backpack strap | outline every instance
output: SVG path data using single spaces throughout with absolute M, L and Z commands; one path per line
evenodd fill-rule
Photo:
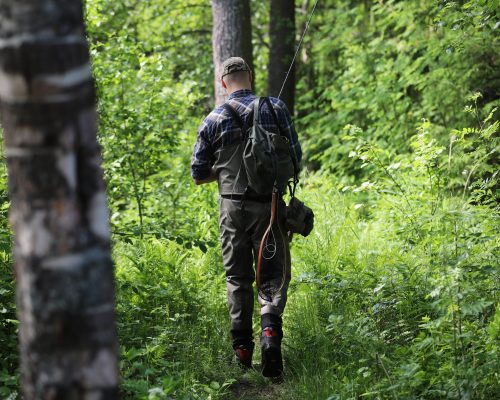
M 244 140 L 246 136 L 247 132 L 248 126 L 244 120 L 243 120 L 239 114 L 230 104 L 226 103 L 225 102 L 222 106 L 231 116 L 233 120 L 236 124 L 241 130 L 241 140 Z
M 232 117 L 242 129 L 244 128 L 245 124 L 241 117 L 237 112 L 230 104 L 226 103 L 225 103 L 221 106 L 226 110 L 227 110 Z
M 237 111 L 228 103 L 224 103 L 222 106 L 225 110 L 229 112 L 234 122 L 239 126 L 241 131 L 241 135 L 240 140 L 244 141 L 247 134 L 248 125 L 246 123 L 241 117 Z M 236 183 L 238 182 L 242 168 L 243 163 L 243 159 L 242 159 L 236 178 L 233 185 L 233 193 Z M 243 201 L 248 189 L 248 184 L 242 197 Z M 236 195 L 232 193 L 230 198 L 235 198 Z
M 278 132 L 281 136 L 281 130 L 276 112 L 269 98 L 270 97 L 260 97 L 255 100 L 253 108 L 253 124 L 255 125 L 259 123 L 260 112 L 259 114 L 259 112 L 262 105 L 262 104 L 266 103 L 268 107 L 274 121 L 277 127 L 278 131 Z
M 267 105 L 273 118 L 276 125 L 278 129 L 278 132 L 281 136 L 281 130 L 276 112 L 273 105 L 272 104 L 269 97 L 264 97 L 263 100 Z
M 260 114 L 259 112 L 263 99 L 258 97 L 254 100 L 253 105 L 253 111 L 252 109 L 253 115 L 253 126 L 257 126 L 259 124 Z

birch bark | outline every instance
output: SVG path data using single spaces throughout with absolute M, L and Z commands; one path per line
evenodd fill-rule
M 216 105 L 220 105 L 225 101 L 226 97 L 225 91 L 221 85 L 220 81 L 222 62 L 228 58 L 234 56 L 243 57 L 253 71 L 253 62 L 251 36 L 251 28 L 250 5 L 249 0 L 212 0 L 213 30 L 212 42 L 213 46 L 213 57 L 215 73 L 215 101 Z
M 15 234 L 14 253 L 17 282 L 17 305 L 20 322 L 20 341 L 23 399 L 118 399 L 117 340 L 114 319 L 114 289 L 105 188 L 100 163 L 100 151 L 96 138 L 95 96 L 83 23 L 82 3 L 78 0 L 0 0 L 0 112 L 5 138 L 11 205 L 10 218 Z

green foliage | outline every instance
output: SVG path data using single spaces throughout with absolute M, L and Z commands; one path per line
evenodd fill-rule
M 230 371 L 227 349 L 230 345 L 228 331 L 222 268 L 215 262 L 216 256 L 215 252 L 188 251 L 174 242 L 153 239 L 116 244 L 114 251 L 117 268 L 117 306 L 119 335 L 121 339 L 121 366 L 123 382 L 122 386 L 124 398 L 164 399 L 171 398 L 193 399 L 208 398 L 215 399 L 220 398 L 234 381 L 234 371 Z M 223 363 L 215 371 L 213 367 L 219 363 Z
M 471 125 L 471 117 L 459 112 L 469 94 L 478 91 L 482 93 L 481 106 L 487 105 L 487 113 L 498 101 L 498 90 L 500 79 L 497 56 L 499 52 L 497 1 L 454 2 L 450 1 L 409 1 L 357 2 L 328 0 L 321 3 L 305 49 L 310 59 L 302 67 L 298 84 L 300 118 L 298 125 L 308 135 L 307 152 L 314 166 L 327 168 L 338 176 L 339 180 L 347 182 L 364 176 L 364 171 L 356 167 L 348 156 L 350 147 L 342 139 L 342 128 L 348 124 L 360 126 L 365 139 L 398 153 L 411 151 L 408 141 L 422 118 L 428 119 L 435 127 L 439 143 L 444 144 L 452 127 Z
M 189 174 L 189 162 L 197 126 L 212 104 L 211 9 L 208 1 L 126 0 L 86 0 L 86 20 L 99 101 L 99 139 L 102 145 L 113 232 L 122 395 L 124 399 L 362 399 L 493 399 L 500 391 L 500 300 L 499 177 L 498 173 L 499 125 L 498 15 L 495 1 L 320 1 L 299 60 L 295 122 L 306 151 L 306 166 L 298 196 L 315 210 L 317 224 L 309 238 L 293 238 L 293 275 L 284 322 L 285 383 L 273 386 L 256 371 L 243 373 L 233 365 L 217 226 L 218 205 L 215 185 L 194 187 Z M 16 397 L 18 369 L 15 314 L 5 173 L 3 169 L 0 188 L 0 398 Z M 257 88 L 261 94 L 266 82 L 268 3 L 252 1 Z M 299 31 L 305 26 L 307 2 L 301 2 L 297 20 Z M 259 329 L 256 309 L 254 331 Z
M 208 82 L 212 82 L 205 73 L 210 61 L 200 54 L 210 55 L 210 45 L 199 45 L 198 36 L 208 34 L 209 30 L 196 28 L 210 13 L 210 7 L 199 1 L 185 7 L 180 3 L 156 1 L 154 5 L 135 1 L 115 2 L 88 0 L 87 5 L 87 27 L 90 38 L 94 73 L 99 95 L 99 128 L 110 201 L 112 226 L 115 233 L 127 237 L 143 237 L 147 235 L 161 237 L 204 248 L 214 245 L 214 238 L 205 236 L 206 231 L 192 232 L 196 222 L 187 211 L 193 200 L 189 174 L 189 150 L 210 92 L 207 88 Z M 180 18 L 184 23 L 177 25 L 172 22 Z M 193 60 L 198 60 L 192 69 Z
M 11 241 L 11 233 L 8 223 L 7 213 L 9 206 L 6 183 L 6 170 L 5 161 L 3 160 L 3 164 L 0 168 L 0 347 L 1 351 L 0 364 L 0 397 L 13 399 L 17 390 L 18 380 L 17 333 L 18 322 L 16 316 L 14 296 L 14 276 L 12 268 Z
M 294 274 L 284 321 L 285 330 L 284 353 L 287 372 L 284 383 L 274 395 L 286 399 L 426 398 L 490 399 L 498 392 L 498 335 L 499 331 L 498 295 L 500 244 L 497 231 L 499 215 L 495 188 L 499 181 L 493 169 L 478 160 L 498 148 L 498 124 L 492 121 L 490 113 L 474 128 L 452 130 L 449 148 L 439 145 L 440 128 L 426 120 L 419 126 L 410 142 L 413 153 L 397 155 L 366 140 L 360 127 L 346 127 L 343 140 L 349 145 L 352 162 L 365 170 L 369 180 L 348 186 L 335 184 L 327 171 L 305 176 L 298 196 L 315 209 L 317 224 L 310 238 L 293 238 Z M 240 392 L 239 385 L 245 384 L 249 395 L 268 392 L 268 384 L 252 375 L 240 377 L 231 364 L 222 270 L 218 249 L 210 249 L 206 254 L 190 251 L 169 242 L 152 240 L 117 244 L 115 252 L 118 269 L 118 305 L 125 393 L 132 398 L 148 393 L 160 396 L 192 396 L 230 398 Z M 461 171 L 471 171 L 474 164 L 474 179 Z M 207 388 L 225 388 L 222 392 L 213 393 Z

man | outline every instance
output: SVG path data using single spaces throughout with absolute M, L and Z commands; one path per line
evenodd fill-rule
M 231 330 L 236 359 L 242 366 L 250 367 L 254 348 L 252 326 L 252 316 L 254 304 L 253 283 L 255 279 L 253 264 L 257 259 L 262 238 L 270 225 L 271 205 L 271 196 L 258 195 L 248 184 L 242 158 L 244 144 L 242 139 L 247 127 L 252 125 L 255 95 L 251 91 L 252 74 L 246 62 L 240 57 L 231 57 L 223 63 L 221 82 L 229 96 L 225 104 L 214 109 L 204 120 L 199 129 L 191 163 L 192 177 L 197 185 L 218 181 L 220 197 L 220 215 L 219 224 L 223 261 L 226 273 L 227 292 L 231 322 Z M 282 317 L 287 297 L 287 290 L 290 279 L 290 258 L 289 243 L 284 226 L 284 203 L 280 194 L 276 223 L 269 228 L 272 233 L 266 247 L 268 253 L 262 261 L 261 286 L 275 289 L 264 295 L 260 292 L 259 299 L 261 310 L 261 326 L 262 372 L 264 376 L 279 377 L 283 370 L 281 354 Z M 289 139 L 291 153 L 299 164 L 301 157 L 301 148 L 288 110 L 283 102 L 276 98 L 270 98 L 274 112 L 270 108 L 268 103 L 263 103 L 259 111 L 260 123 L 266 130 L 284 135 Z

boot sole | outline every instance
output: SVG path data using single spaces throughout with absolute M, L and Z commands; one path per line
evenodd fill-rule
M 264 349 L 262 353 L 262 375 L 265 377 L 275 378 L 281 376 L 283 367 L 282 366 L 282 361 L 281 352 L 279 348 L 273 347 L 269 347 L 271 348 Z

